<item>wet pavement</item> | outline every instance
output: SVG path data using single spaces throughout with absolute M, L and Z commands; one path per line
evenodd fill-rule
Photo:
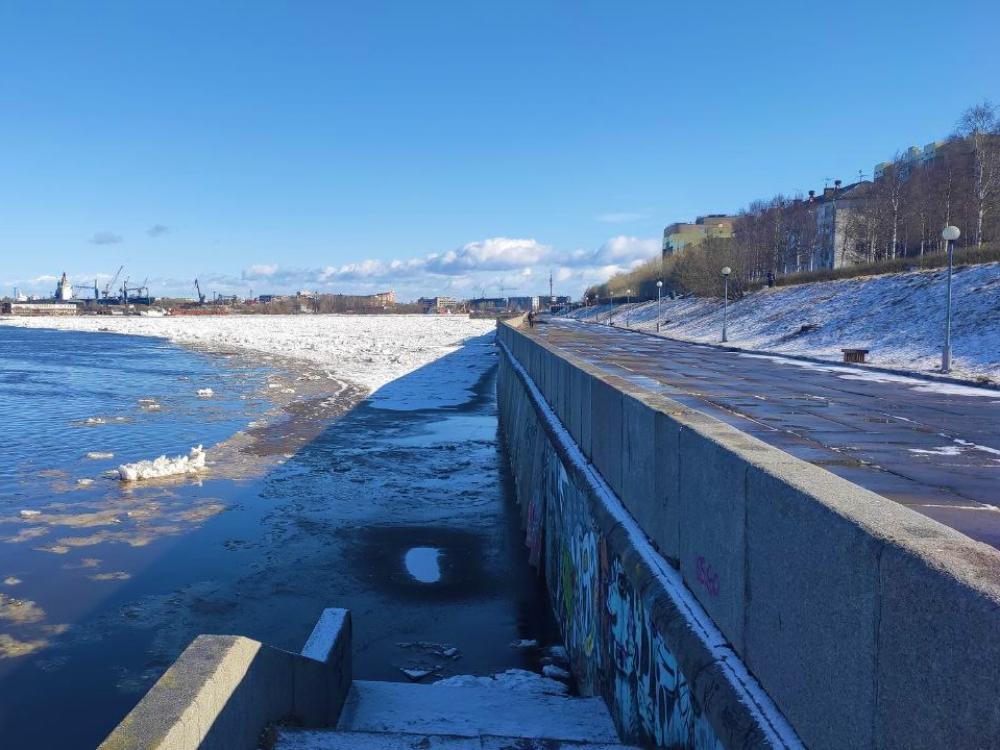
M 703 345 L 657 338 L 620 329 L 566 320 L 555 320 L 535 327 L 531 333 L 605 371 L 707 413 L 785 451 L 920 512 L 975 539 L 1000 548 L 1000 391 L 902 377 L 870 370 L 731 351 Z

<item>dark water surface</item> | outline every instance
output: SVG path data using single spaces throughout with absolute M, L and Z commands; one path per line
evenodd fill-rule
M 268 407 L 261 395 L 264 371 L 237 367 L 151 339 L 0 328 L 0 596 L 0 747 L 90 748 L 98 743 L 197 633 L 235 633 L 298 651 L 323 607 L 340 605 L 353 611 L 355 675 L 360 678 L 406 680 L 400 668 L 435 669 L 440 675 L 492 672 L 514 667 L 538 668 L 538 651 L 510 648 L 518 638 L 554 643 L 557 637 L 537 574 L 527 565 L 509 478 L 498 446 L 493 357 L 484 362 L 475 397 L 461 407 L 389 412 L 364 401 L 264 475 L 242 480 L 210 479 L 125 490 L 99 473 L 118 462 L 178 453 L 201 441 L 207 446 L 242 428 Z M 422 379 L 454 366 L 447 356 L 413 377 L 415 398 Z M 87 460 L 87 451 L 114 451 L 112 460 Z M 137 402 L 154 397 L 163 409 L 148 413 Z M 207 386 L 217 393 L 211 400 L 198 399 L 194 391 Z M 85 427 L 86 418 L 99 416 L 108 423 Z M 75 484 L 82 477 L 98 478 L 88 487 Z

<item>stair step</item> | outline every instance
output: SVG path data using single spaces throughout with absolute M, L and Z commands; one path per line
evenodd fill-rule
M 634 750 L 618 744 L 583 743 L 554 740 L 536 740 L 512 737 L 471 737 L 438 735 L 320 730 L 282 729 L 273 750 Z
M 452 686 L 363 681 L 355 680 L 345 703 L 337 729 L 347 731 L 454 737 L 490 737 L 543 739 L 619 745 L 618 735 L 604 702 L 599 698 L 577 698 L 540 692 L 528 692 L 490 684 L 472 684 Z

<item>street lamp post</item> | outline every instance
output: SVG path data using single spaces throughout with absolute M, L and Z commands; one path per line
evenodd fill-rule
M 611 327 L 613 320 L 614 294 L 613 291 L 609 290 L 610 298 L 610 306 L 608 319 L 607 324 Z
M 953 264 L 953 242 L 960 237 L 960 229 L 955 226 L 948 226 L 943 229 L 942 236 L 946 243 L 948 263 L 946 305 L 946 315 L 944 345 L 942 351 L 942 362 L 941 369 L 944 374 L 951 371 L 951 331 L 952 309 L 952 286 Z
M 663 283 L 661 279 L 656 282 L 657 292 L 657 311 L 656 332 L 659 333 L 660 331 L 660 321 L 661 299 L 661 294 Z
M 630 301 L 631 289 L 627 289 L 626 292 L 627 305 L 626 310 L 626 327 L 630 327 L 630 315 L 631 311 L 630 306 Z
M 728 341 L 727 330 L 728 306 L 728 280 L 731 273 L 731 268 L 727 266 L 721 269 L 721 272 L 724 278 L 724 312 L 722 334 L 722 342 L 724 343 Z

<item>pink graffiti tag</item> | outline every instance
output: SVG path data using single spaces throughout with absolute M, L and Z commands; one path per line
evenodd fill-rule
M 714 572 L 703 556 L 698 556 L 696 560 L 697 576 L 698 581 L 701 583 L 711 596 L 718 596 L 720 590 L 718 574 Z

